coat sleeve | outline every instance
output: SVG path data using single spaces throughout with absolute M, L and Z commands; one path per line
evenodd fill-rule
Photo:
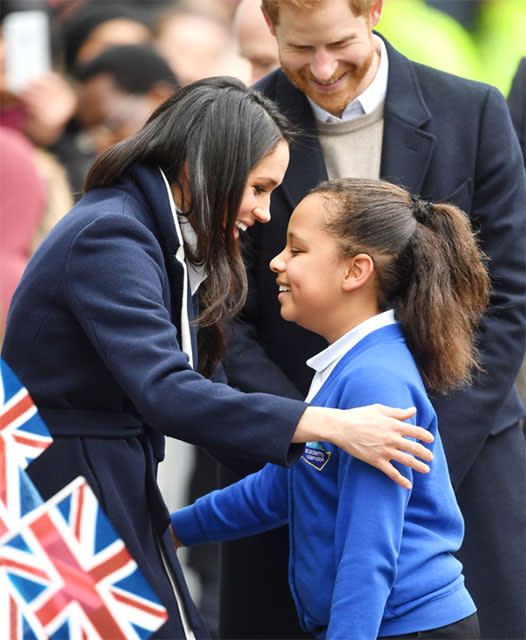
M 487 254 L 492 286 L 491 302 L 481 322 L 479 348 L 483 372 L 471 387 L 458 390 L 445 397 L 437 396 L 433 399 L 439 418 L 454 487 L 458 487 L 489 435 L 516 423 L 518 401 L 514 384 L 524 353 L 524 337 L 526 329 L 526 256 L 524 241 L 526 234 L 526 176 L 519 146 L 504 97 L 492 86 L 488 91 L 482 111 L 479 127 L 479 138 L 473 182 L 474 191 L 471 212 L 472 225 L 478 232 L 482 250 Z
M 77 235 L 67 258 L 65 287 L 70 306 L 78 322 L 110 372 L 150 428 L 172 437 L 225 454 L 251 457 L 256 461 L 289 464 L 298 458 L 303 447 L 290 444 L 293 432 L 306 407 L 304 403 L 263 394 L 243 394 L 226 385 L 206 380 L 192 369 L 180 347 L 176 328 L 171 321 L 168 308 L 170 296 L 163 256 L 155 237 L 138 221 L 124 215 L 108 214 L 97 218 Z
M 217 542 L 241 538 L 260 533 L 286 524 L 288 520 L 287 469 L 269 464 L 258 472 L 247 476 L 241 480 L 221 490 L 214 491 L 198 499 L 194 504 L 174 512 L 171 517 L 172 526 L 178 538 L 187 546 L 207 542 Z

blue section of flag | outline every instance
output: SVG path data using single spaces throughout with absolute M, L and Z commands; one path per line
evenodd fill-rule
M 22 621 L 22 636 L 23 640 L 39 640 L 39 639 L 33 628 L 30 624 L 25 616 L 23 616 Z
M 123 590 L 124 591 L 128 591 L 136 593 L 141 593 L 143 597 L 149 600 L 156 601 L 157 597 L 138 569 L 137 569 L 125 578 L 115 583 L 115 587 Z
M 101 510 L 97 515 L 97 520 L 95 533 L 94 548 L 95 553 L 98 553 L 106 547 L 117 538 L 117 535 L 109 520 Z
M 24 469 L 19 469 L 20 506 L 20 516 L 22 517 L 37 507 L 43 504 L 43 500 L 36 488 Z
M 27 602 L 31 602 L 47 589 L 47 585 L 14 573 L 10 571 L 7 571 L 7 576 L 17 591 L 23 598 Z
M 13 373 L 7 364 L 3 359 L 0 359 L 0 370 L 1 376 L 3 383 L 3 404 L 7 403 L 21 388 L 21 384 L 17 377 Z
M 50 640 L 70 640 L 70 627 L 69 622 L 67 619 L 63 624 L 58 627 L 54 633 L 50 636 Z
M 57 503 L 57 508 L 66 522 L 69 520 L 71 509 L 71 494 L 69 494 L 63 499 Z
M 30 553 L 31 549 L 26 542 L 24 537 L 22 535 L 18 535 L 12 538 L 11 538 L 9 542 L 9 546 L 15 549 Z
M 138 625 L 134 624 L 133 628 L 141 640 L 146 640 L 151 634 L 151 632 L 147 629 L 142 628 Z

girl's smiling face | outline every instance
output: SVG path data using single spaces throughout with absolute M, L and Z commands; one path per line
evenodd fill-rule
M 327 231 L 325 223 L 327 212 L 324 198 L 318 194 L 312 194 L 305 197 L 294 210 L 289 222 L 286 248 L 269 262 L 271 270 L 277 274 L 278 298 L 281 305 L 281 314 L 284 319 L 295 322 L 308 329 L 321 335 L 331 342 L 341 335 L 341 311 L 346 301 L 345 291 L 342 285 L 348 271 L 348 260 L 343 257 L 341 248 L 335 236 Z

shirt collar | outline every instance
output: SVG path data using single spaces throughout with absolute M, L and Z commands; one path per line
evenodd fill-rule
M 176 229 L 180 231 L 183 243 L 194 252 L 197 246 L 197 235 L 187 218 L 175 203 L 169 183 L 163 171 L 159 169 L 164 180 L 170 204 L 172 215 Z M 207 276 L 203 265 L 195 265 L 185 259 L 190 286 L 191 294 L 194 295 L 203 281 L 205 280 Z
M 376 74 L 370 85 L 358 96 L 345 107 L 341 118 L 336 117 L 320 107 L 308 95 L 307 98 L 312 108 L 316 120 L 326 124 L 338 123 L 348 121 L 369 113 L 375 110 L 384 99 L 387 91 L 388 69 L 388 59 L 385 44 L 381 38 L 374 34 L 373 36 L 377 49 L 380 54 L 380 63 Z
M 369 334 L 376 330 L 388 325 L 396 324 L 396 321 L 393 308 L 369 318 L 352 329 L 322 351 L 308 360 L 306 364 L 317 372 L 321 372 L 331 366 L 335 366 L 340 359 L 359 342 Z

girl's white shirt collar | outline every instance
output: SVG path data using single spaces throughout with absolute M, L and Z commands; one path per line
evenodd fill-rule
M 345 354 L 366 336 L 374 331 L 387 325 L 396 324 L 396 321 L 393 308 L 369 318 L 352 329 L 322 351 L 316 355 L 307 360 L 306 364 L 311 368 L 316 370 L 308 393 L 306 398 L 306 402 L 310 402 L 327 379 L 334 368 Z

